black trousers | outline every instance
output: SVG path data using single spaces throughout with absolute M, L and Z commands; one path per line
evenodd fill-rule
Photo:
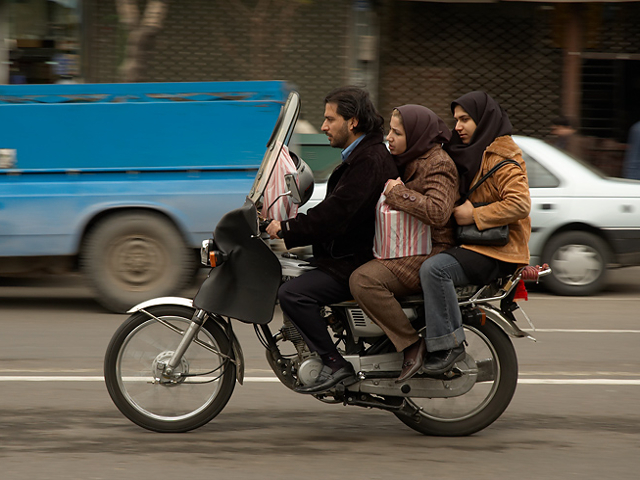
M 282 311 L 298 330 L 311 350 L 321 355 L 337 353 L 337 350 L 327 329 L 326 322 L 319 313 L 322 306 L 347 300 L 353 298 L 348 285 L 336 280 L 328 274 L 318 270 L 312 270 L 296 278 L 286 282 L 279 289 L 278 296 Z

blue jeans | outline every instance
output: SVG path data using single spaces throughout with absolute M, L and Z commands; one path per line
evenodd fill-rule
M 452 255 L 441 253 L 429 258 L 420 267 L 420 276 L 424 299 L 426 326 L 426 343 L 428 352 L 452 349 L 460 345 L 465 339 L 462 323 L 462 318 L 458 303 L 455 287 L 466 285 L 470 283 L 460 263 Z

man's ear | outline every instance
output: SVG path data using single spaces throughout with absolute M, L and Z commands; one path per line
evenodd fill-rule
M 358 125 L 358 119 L 355 117 L 351 117 L 353 118 L 349 119 L 349 128 L 352 132 Z

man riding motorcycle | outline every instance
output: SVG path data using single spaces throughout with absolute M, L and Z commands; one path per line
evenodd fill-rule
M 283 284 L 279 290 L 278 296 L 283 313 L 296 327 L 312 351 L 318 352 L 324 365 L 315 384 L 297 389 L 302 393 L 316 393 L 326 391 L 342 381 L 345 385 L 355 383 L 355 373 L 351 364 L 345 360 L 334 345 L 320 312 L 321 306 L 350 299 L 349 276 L 358 267 L 373 258 L 372 251 L 375 221 L 375 206 L 387 180 L 398 176 L 397 168 L 383 141 L 383 119 L 373 105 L 366 91 L 353 87 L 344 87 L 333 91 L 325 99 L 325 111 L 322 129 L 329 138 L 331 146 L 342 149 L 342 162 L 334 171 L 328 181 L 326 198 L 306 213 L 282 222 L 272 221 L 266 229 L 271 238 L 283 238 L 287 248 L 313 244 L 314 263 L 317 268 Z

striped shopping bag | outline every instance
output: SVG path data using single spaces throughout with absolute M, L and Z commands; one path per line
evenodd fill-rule
M 263 200 L 263 207 L 261 213 L 262 217 L 280 221 L 286 220 L 296 216 L 298 209 L 298 205 L 293 203 L 291 196 L 285 196 L 278 198 L 278 196 L 286 192 L 287 188 L 284 178 L 285 174 L 294 174 L 297 182 L 297 170 L 295 164 L 290 155 L 288 147 L 284 145 L 281 150 L 270 178 L 265 189 Z
M 419 255 L 428 255 L 431 250 L 431 240 L 430 227 L 406 212 L 392 209 L 385 201 L 386 197 L 383 192 L 376 206 L 375 236 L 373 252 L 375 257 L 379 259 L 388 259 Z

